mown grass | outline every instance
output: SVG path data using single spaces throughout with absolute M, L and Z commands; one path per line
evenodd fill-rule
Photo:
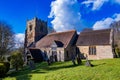
M 11 73 L 12 74 L 8 74 L 8 76 L 2 79 L 5 80 L 120 80 L 120 59 L 107 59 L 103 60 L 99 60 L 91 61 L 91 63 L 95 66 L 93 67 L 86 67 L 85 64 L 84 66 L 85 62 L 84 60 L 82 65 L 73 66 L 71 61 L 63 62 L 59 62 L 51 64 L 53 65 L 48 66 L 46 62 L 40 63 L 36 65 L 36 69 L 34 70 L 29 70 L 29 68 L 24 69 L 20 71 Z

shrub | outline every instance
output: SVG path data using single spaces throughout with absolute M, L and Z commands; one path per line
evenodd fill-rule
M 11 59 L 10 62 L 12 66 L 12 67 L 16 69 L 17 72 L 18 68 L 22 68 L 24 63 L 23 59 L 22 58 L 22 54 L 18 51 L 17 51 L 13 52 L 13 54 L 11 55 Z
M 7 60 L 10 62 L 11 57 L 9 56 L 8 58 L 7 56 Z
M 8 62 L 4 62 L 4 64 L 6 67 L 5 73 L 6 72 L 7 73 L 9 71 L 10 67 L 10 63 Z
M 4 56 L 0 56 L 0 60 L 2 63 L 5 59 L 5 57 Z
M 4 77 L 7 72 L 8 72 L 10 68 L 10 64 L 7 62 L 0 62 L 0 77 Z
M 6 68 L 4 64 L 5 63 L 0 63 L 0 77 L 2 77 L 5 73 L 5 68 Z
M 117 57 L 120 57 L 120 50 L 117 46 L 115 49 L 115 54 L 116 52 Z

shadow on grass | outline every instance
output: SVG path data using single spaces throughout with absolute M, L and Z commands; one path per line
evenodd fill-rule
M 80 65 L 67 65 L 65 66 L 57 66 L 53 67 L 55 66 L 51 67 L 45 69 L 49 71 L 54 71 L 60 69 L 72 68 Z
M 103 62 L 103 63 L 96 64 L 96 62 L 94 65 L 93 61 L 95 60 L 89 60 L 92 65 L 92 67 L 95 67 L 107 64 Z M 86 64 L 86 60 L 84 60 L 83 62 L 82 60 L 82 65 L 85 65 Z
M 37 64 L 36 63 L 36 67 L 35 70 L 30 70 L 28 67 L 23 69 L 24 70 L 21 70 L 17 72 L 12 72 L 7 75 L 9 77 L 13 77 L 17 79 L 15 80 L 31 80 L 33 74 L 42 74 L 46 73 L 50 71 L 55 71 L 60 69 L 73 68 L 78 66 L 82 66 L 86 64 L 84 63 L 87 61 L 82 61 L 82 64 L 80 65 L 73 65 L 71 61 L 71 63 L 67 62 L 69 63 L 65 62 L 58 62 L 52 63 L 49 67 L 46 62 L 41 63 Z M 106 64 L 107 63 L 103 63 L 95 65 L 93 63 L 94 66 L 92 67 L 96 67 L 97 66 Z
M 100 63 L 102 64 L 93 65 L 94 67 L 102 65 L 105 65 L 107 63 Z
M 28 68 L 25 69 L 21 69 L 23 70 L 9 72 L 6 76 L 6 77 L 15 78 L 15 80 L 31 80 L 32 76 L 32 74 L 41 74 L 46 73 L 38 69 L 31 70 Z
M 66 64 L 66 62 L 55 62 L 50 65 L 46 65 L 48 64 L 45 62 L 41 63 L 43 64 L 37 65 L 36 69 L 37 68 L 35 72 L 38 71 L 46 70 L 44 71 L 48 72 L 46 71 L 52 71 L 65 68 L 70 68 L 78 66 L 79 65 L 73 65 L 71 61 L 71 64 Z M 44 73 L 44 72 L 43 71 L 43 73 Z
M 14 77 L 17 79 L 15 80 L 31 80 L 32 76 L 32 75 L 25 74 L 27 75 L 18 76 Z

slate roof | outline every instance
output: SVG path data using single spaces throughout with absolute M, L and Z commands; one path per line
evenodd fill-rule
M 61 32 L 57 32 L 49 34 L 44 37 L 36 43 L 36 48 L 47 48 L 51 47 L 51 46 L 53 43 L 54 41 L 56 43 L 58 47 L 62 47 L 66 48 L 70 43 L 71 40 L 76 33 L 76 31 L 74 30 L 70 30 L 72 31 Z
M 84 46 L 97 45 L 106 45 L 110 44 L 110 35 L 111 29 L 105 29 L 103 30 L 95 30 L 91 31 L 83 32 L 80 33 L 76 44 L 78 46 Z

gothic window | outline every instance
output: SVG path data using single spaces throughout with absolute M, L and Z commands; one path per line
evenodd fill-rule
M 96 46 L 89 46 L 89 55 L 96 55 Z

